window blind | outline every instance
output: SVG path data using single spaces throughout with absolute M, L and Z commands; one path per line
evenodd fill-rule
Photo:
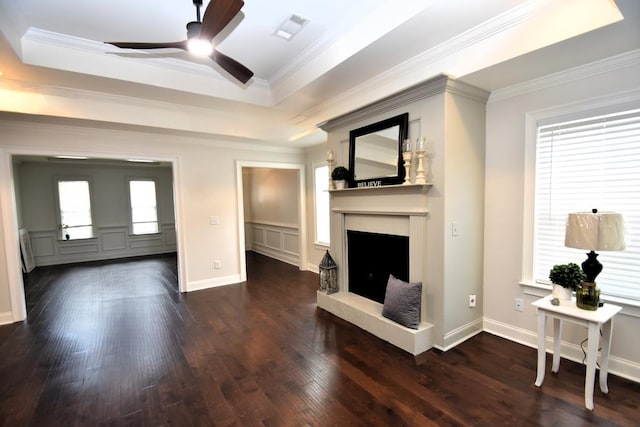
M 640 164 L 640 108 L 537 127 L 536 159 L 534 253 L 534 279 L 540 283 L 550 283 L 548 276 L 553 265 L 574 262 L 580 264 L 586 259 L 586 251 L 564 247 L 564 239 L 567 214 L 571 212 L 598 210 L 619 212 L 624 216 L 626 229 L 626 250 L 613 252 L 600 251 L 598 258 L 604 267 L 596 281 L 604 295 L 640 300 Z

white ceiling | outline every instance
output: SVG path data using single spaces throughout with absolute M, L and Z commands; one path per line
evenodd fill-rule
M 197 59 L 182 51 L 134 51 L 117 49 L 103 41 L 162 42 L 186 39 L 185 23 L 196 18 L 191 0 L 92 0 L 58 0 L 54 2 L 0 0 L 0 73 L 0 87 L 22 92 L 35 91 L 47 93 L 53 106 L 37 111 L 39 115 L 108 122 L 114 125 L 139 125 L 295 145 L 311 144 L 323 139 L 314 125 L 442 73 L 462 78 L 489 91 L 640 47 L 640 7 L 637 0 L 602 0 L 269 0 L 246 0 L 242 11 L 216 39 L 217 49 L 253 70 L 256 75 L 245 85 L 239 84 L 209 60 Z M 102 111 L 97 103 L 130 103 L 134 108 L 181 109 L 170 121 Z M 300 33 L 289 42 L 272 35 L 276 29 L 292 12 L 310 20 Z M 32 114 L 31 109 L 0 101 L 0 111 Z M 60 102 L 72 92 L 75 104 Z

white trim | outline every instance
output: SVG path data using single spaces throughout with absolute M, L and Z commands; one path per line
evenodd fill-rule
M 271 227 L 285 229 L 291 229 L 298 230 L 299 225 L 295 223 L 282 223 L 273 221 L 253 220 L 245 221 L 245 224 L 250 224 L 259 225 L 267 227 Z
M 311 263 L 308 262 L 306 266 L 306 270 L 314 273 L 319 274 L 319 266 L 315 264 Z
M 239 284 L 246 280 L 241 280 L 241 275 L 236 274 L 232 275 L 214 278 L 195 281 L 190 282 L 187 284 L 188 292 L 192 292 L 211 288 L 216 287 Z
M 19 245 L 17 214 L 13 176 L 12 153 L 5 148 L 0 151 L 0 183 L 4 183 L 0 186 L 0 207 L 2 214 L 3 233 L 4 237 L 8 279 L 12 318 L 13 322 L 21 321 L 26 319 L 26 304 L 19 251 Z
M 640 63 L 640 49 L 638 49 L 598 61 L 572 68 L 514 85 L 504 88 L 495 90 L 491 93 L 488 103 L 499 102 L 514 97 L 567 84 L 575 81 L 613 72 L 620 69 L 635 66 Z
M 130 236 L 141 236 L 161 233 L 161 225 L 158 214 L 159 210 L 158 190 L 158 180 L 154 177 L 142 177 L 133 175 L 131 176 L 127 176 L 125 185 L 126 189 L 127 201 L 128 225 L 128 231 Z M 134 233 L 133 220 L 133 212 L 131 196 L 131 181 L 150 181 L 154 183 L 154 194 L 156 205 L 155 204 L 156 222 L 157 229 L 156 233 L 146 233 L 138 234 Z
M 445 352 L 455 347 L 465 341 L 482 332 L 483 332 L 483 318 L 478 318 L 449 332 L 444 335 L 443 340 L 444 346 L 434 345 L 435 348 Z
M 320 167 L 328 167 L 328 174 L 326 178 L 327 184 L 329 184 L 329 175 L 331 172 L 329 169 L 330 165 L 328 165 L 326 161 L 313 161 L 312 164 L 312 186 L 313 218 L 313 235 L 314 245 L 324 246 L 328 249 L 330 245 L 330 242 L 322 242 L 318 240 L 318 214 L 316 191 L 317 186 L 316 183 L 316 169 Z M 331 213 L 330 210 L 326 213 L 327 217 L 327 221 L 331 222 L 330 221 L 330 217 Z M 327 185 L 327 191 L 330 190 L 329 185 Z M 330 229 L 330 223 L 329 225 L 329 231 Z
M 13 315 L 14 314 L 10 311 L 8 312 L 6 312 L 0 313 L 0 325 L 2 325 L 9 324 L 14 322 Z
M 483 330 L 487 332 L 532 348 L 537 348 L 537 333 L 532 331 L 512 326 L 512 325 L 484 317 L 483 320 Z M 640 364 L 629 360 L 613 356 L 609 357 L 609 372 L 619 376 L 636 382 L 640 382 Z M 561 357 L 582 364 L 584 355 L 579 345 L 573 344 L 562 340 L 561 347 Z M 546 340 L 546 346 L 547 352 L 551 352 L 553 345 L 553 338 L 547 335 Z M 536 378 L 532 377 L 531 380 L 532 384 Z M 537 357 L 532 352 L 532 358 Z

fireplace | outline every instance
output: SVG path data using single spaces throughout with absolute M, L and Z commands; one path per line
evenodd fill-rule
M 424 281 L 427 260 L 426 247 L 427 224 L 429 212 L 427 206 L 427 192 L 430 185 L 403 185 L 337 190 L 331 191 L 331 253 L 337 264 L 339 292 L 331 294 L 319 291 L 317 295 L 319 307 L 415 355 L 424 352 L 433 346 L 432 336 L 433 324 L 429 323 L 426 314 L 430 284 Z M 385 288 L 390 273 L 407 282 L 423 282 L 420 323 L 417 330 L 407 328 L 382 316 Z M 371 276 L 384 286 L 375 291 L 376 296 L 369 296 L 367 286 Z M 383 238 L 378 249 L 369 241 Z M 394 261 L 389 261 L 391 255 L 399 257 Z M 363 265 L 361 273 L 358 263 Z
M 409 237 L 403 236 L 375 233 L 351 230 L 347 230 L 348 275 L 349 291 L 382 304 L 384 300 L 389 275 L 393 274 L 396 278 L 409 282 Z

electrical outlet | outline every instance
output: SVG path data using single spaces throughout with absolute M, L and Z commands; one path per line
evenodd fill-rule
M 515 298 L 515 310 L 521 312 L 525 311 L 524 310 L 524 302 L 522 298 Z
M 214 268 L 217 269 L 221 269 L 221 260 L 214 260 Z
M 476 295 L 469 295 L 469 307 L 475 307 L 476 305 Z

